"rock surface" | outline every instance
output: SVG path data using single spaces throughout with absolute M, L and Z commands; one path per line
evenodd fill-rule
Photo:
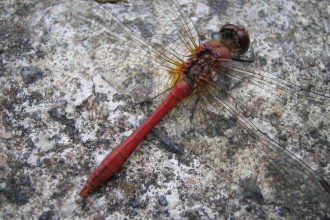
M 171 153 L 157 147 L 159 141 L 149 138 L 141 144 L 117 175 L 83 199 L 77 194 L 88 176 L 110 150 L 124 139 L 154 107 L 147 110 L 142 107 L 126 109 L 127 101 L 97 75 L 91 74 L 90 69 L 94 64 L 83 43 L 74 38 L 76 30 L 71 26 L 66 13 L 71 10 L 66 2 L 28 0 L 24 1 L 0 1 L 0 104 L 0 211 L 2 219 L 125 219 L 183 219 L 256 218 L 280 218 L 284 211 L 267 208 L 260 208 L 260 197 L 249 195 L 254 204 L 237 205 L 228 211 L 224 200 L 220 199 L 221 188 L 217 183 L 214 170 L 201 163 L 198 157 L 191 157 L 188 163 L 179 163 L 177 156 L 167 157 Z M 202 37 L 207 39 L 225 23 L 243 24 L 247 27 L 251 36 L 258 63 L 269 71 L 281 71 L 289 77 L 295 78 L 301 74 L 330 74 L 330 52 L 329 23 L 330 11 L 328 1 L 269 1 L 253 0 L 249 1 L 179 0 L 196 25 Z M 131 8 L 127 2 L 117 2 L 123 13 L 129 17 L 129 10 L 139 10 L 139 8 Z M 316 155 L 324 164 L 325 169 L 330 169 L 327 155 Z M 86 33 L 82 38 L 88 38 L 90 33 Z M 166 175 L 161 171 L 166 168 Z

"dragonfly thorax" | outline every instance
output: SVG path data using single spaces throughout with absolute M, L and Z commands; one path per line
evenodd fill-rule
M 197 52 L 190 56 L 189 60 L 185 64 L 182 72 L 185 77 L 189 78 L 192 83 L 191 88 L 195 88 L 199 86 L 205 86 L 213 81 L 214 72 L 218 73 L 222 73 L 226 72 L 225 70 L 227 62 L 231 59 L 232 55 L 236 57 L 245 53 L 248 49 L 250 44 L 250 40 L 248 32 L 243 26 L 238 26 L 231 24 L 226 24 L 220 29 L 219 34 L 219 39 L 209 41 L 204 44 L 199 48 Z
M 212 72 L 214 71 L 218 72 L 222 72 L 222 69 L 225 64 L 231 57 L 230 49 L 224 45 L 222 45 L 219 41 L 213 40 L 205 43 L 198 52 L 191 56 L 188 61 L 188 65 L 184 68 L 183 74 L 193 82 L 192 88 L 196 88 L 198 86 L 204 86 L 213 81 L 213 77 Z

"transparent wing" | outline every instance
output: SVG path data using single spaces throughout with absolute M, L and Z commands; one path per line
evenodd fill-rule
M 320 167 L 321 162 L 313 156 L 313 151 L 320 151 L 325 154 L 329 154 L 326 128 L 329 124 L 329 105 L 328 88 L 322 84 L 315 86 L 321 90 L 310 90 L 250 65 L 246 65 L 239 62 L 231 61 L 227 64 L 227 72 L 215 74 L 214 81 L 201 91 L 197 91 L 182 104 L 180 108 L 173 111 L 172 115 L 177 116 L 176 122 L 172 117 L 167 117 L 168 126 L 179 140 L 219 173 L 219 178 L 229 186 L 239 184 L 245 190 L 249 190 L 262 196 L 262 204 L 273 204 L 291 212 L 298 217 L 313 216 L 323 216 L 329 212 L 329 196 L 320 183 L 326 176 L 324 167 Z M 141 1 L 133 1 L 131 7 L 136 7 L 135 13 L 128 15 L 123 11 L 117 11 L 114 5 L 101 6 L 90 1 L 84 1 L 73 7 L 72 25 L 77 25 L 84 34 L 78 32 L 77 35 L 88 36 L 88 42 L 85 46 L 93 57 L 99 73 L 117 90 L 133 95 L 136 100 L 146 100 L 169 89 L 179 76 L 171 71 L 175 67 L 198 47 L 198 36 L 193 24 L 176 1 L 153 1 L 146 4 Z M 236 187 L 228 188 L 227 193 L 230 194 Z M 329 159 L 321 163 L 330 164 Z M 314 170 L 319 170 L 317 174 Z
M 251 85 L 253 87 L 258 87 L 264 91 L 270 94 L 275 94 L 279 97 L 294 96 L 293 98 L 306 99 L 321 104 L 325 104 L 329 103 L 330 99 L 329 95 L 329 87 L 321 77 L 313 83 L 312 81 L 313 87 L 311 85 L 310 79 L 306 79 L 305 86 L 300 86 L 282 78 L 279 74 L 270 73 L 251 64 L 230 60 L 229 62 L 225 64 L 227 70 L 225 74 L 231 79 L 233 85 L 238 82 Z
M 315 161 L 313 151 L 320 151 L 327 155 L 328 135 L 325 131 L 330 119 L 329 104 L 330 98 L 323 94 L 329 94 L 325 91 L 311 92 L 254 66 L 230 60 L 226 73 L 217 73 L 212 84 L 195 94 L 195 97 L 185 101 L 185 109 L 191 109 L 189 120 L 193 123 L 193 132 L 185 132 L 186 141 L 185 145 L 217 171 L 223 180 L 230 184 L 237 183 L 244 188 L 260 195 L 264 204 L 272 204 L 300 218 L 322 216 L 329 214 L 330 195 L 322 186 L 327 176 L 326 171 L 320 164 L 328 164 L 329 161 Z M 317 174 L 310 166 L 319 169 Z M 185 130 L 189 126 L 185 125 Z
M 145 5 L 140 1 L 134 1 L 130 7 L 136 7 L 136 14 L 130 14 L 131 17 L 124 17 L 125 24 L 119 20 L 120 12 L 116 11 L 115 5 L 104 6 L 91 1 L 83 1 L 72 5 L 73 10 L 71 19 L 71 23 L 85 29 L 88 33 L 89 46 L 88 50 L 94 59 L 95 65 L 99 67 L 98 72 L 115 88 L 119 91 L 128 94 L 133 95 L 135 99 L 139 101 L 149 99 L 164 91 L 172 86 L 180 76 L 170 71 L 176 68 L 179 63 L 187 59 L 187 56 L 199 46 L 198 37 L 196 30 L 192 22 L 177 2 L 173 1 L 153 1 Z

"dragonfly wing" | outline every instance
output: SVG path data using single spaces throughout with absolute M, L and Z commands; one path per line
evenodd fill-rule
M 94 60 L 94 66 L 92 68 L 116 89 L 121 92 L 132 95 L 136 101 L 143 101 L 151 98 L 172 87 L 180 76 L 170 71 L 178 68 L 182 60 L 186 60 L 188 55 L 199 46 L 198 36 L 192 22 L 177 2 L 169 1 L 155 1 L 148 4 L 140 4 L 140 1 L 136 1 L 129 7 L 137 7 L 136 14 L 131 14 L 131 17 L 120 17 L 115 5 L 104 6 L 91 1 L 82 1 L 71 7 L 74 9 L 70 17 L 72 25 L 81 30 L 76 33 L 77 37 L 88 35 L 86 47 Z M 125 21 L 124 24 L 120 19 Z
M 262 70 L 249 66 L 232 65 L 226 73 L 219 74 L 209 86 L 203 88 L 195 95 L 195 99 L 187 100 L 185 104 L 192 110 L 191 118 L 195 137 L 193 139 L 187 135 L 185 146 L 190 146 L 191 150 L 217 171 L 223 180 L 231 184 L 237 183 L 244 188 L 262 196 L 263 203 L 278 206 L 297 217 L 314 216 L 323 216 L 329 213 L 330 196 L 319 182 L 326 178 L 325 170 L 320 165 L 325 162 L 312 161 L 314 149 L 327 153 L 326 149 L 328 141 L 327 134 L 322 131 L 322 126 L 328 126 L 330 116 L 327 104 L 329 100 L 328 96 L 318 93 L 303 91 L 300 86 L 295 85 Z M 320 170 L 317 174 L 310 166 L 316 167 Z M 298 150 L 302 154 L 297 154 Z
M 231 79 L 232 83 L 232 88 L 236 82 L 243 83 L 247 85 L 248 84 L 253 87 L 258 87 L 263 91 L 269 94 L 276 95 L 276 97 L 284 98 L 289 96 L 303 100 L 305 99 L 320 104 L 325 104 L 330 102 L 329 92 L 330 92 L 327 82 L 321 74 L 313 79 L 311 78 L 303 78 L 299 80 L 301 85 L 296 84 L 292 82 L 288 79 L 283 78 L 283 73 L 279 72 L 275 73 L 271 73 L 264 70 L 255 66 L 255 65 L 237 61 L 231 60 L 228 63 L 224 64 L 227 67 L 226 76 Z
M 310 160 L 315 150 L 330 154 L 326 149 L 329 135 L 321 128 L 329 125 L 328 97 L 316 90 L 310 90 L 293 84 L 265 71 L 252 66 L 240 66 L 239 62 L 231 61 L 227 65 L 227 71 L 217 75 L 212 84 L 195 93 L 182 104 L 182 108 L 173 111 L 172 115 L 178 115 L 178 120 L 170 115 L 167 121 L 174 126 L 176 120 L 176 129 L 178 135 L 192 151 L 219 173 L 219 178 L 230 185 L 235 183 L 262 196 L 261 204 L 272 204 L 287 208 L 299 217 L 305 214 L 311 216 L 329 214 L 329 196 L 318 182 L 325 176 L 324 169 L 320 168 L 320 162 Z M 77 39 L 94 58 L 94 66 L 90 67 L 95 72 L 99 73 L 117 90 L 132 95 L 135 100 L 145 100 L 170 89 L 180 76 L 170 71 L 177 68 L 199 45 L 198 34 L 193 24 L 176 1 L 167 0 L 165 1 L 153 1 L 148 4 L 139 4 L 143 1 L 133 1 L 130 7 L 136 7 L 135 13 L 128 14 L 117 10 L 115 5 L 101 6 L 91 1 L 84 1 L 72 6 L 74 16 L 70 17 L 72 25 L 79 29 L 76 34 Z M 320 171 L 316 173 L 310 168 L 313 164 Z M 310 211 L 310 204 L 316 204 L 316 209 Z M 227 189 L 226 193 L 230 195 L 235 189 Z M 296 155 L 296 149 L 303 153 Z M 322 91 L 328 92 L 321 84 Z M 190 110 L 189 118 L 186 109 Z M 324 164 L 330 163 L 325 159 Z M 87 40 L 83 36 L 89 36 Z

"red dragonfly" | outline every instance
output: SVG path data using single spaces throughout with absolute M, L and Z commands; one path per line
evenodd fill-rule
M 149 132 L 171 111 L 179 105 L 179 109 L 174 113 L 186 119 L 178 119 L 178 125 L 183 131 L 181 138 L 186 140 L 187 147 L 218 172 L 222 177 L 234 182 L 243 187 L 258 193 L 254 186 L 260 184 L 269 183 L 272 192 L 276 194 L 273 198 L 265 199 L 265 203 L 272 200 L 283 207 L 290 207 L 291 211 L 299 212 L 299 216 L 305 216 L 302 211 L 307 203 L 315 204 L 315 213 L 322 216 L 330 215 L 330 187 L 321 174 L 317 173 L 295 155 L 296 144 L 318 144 L 326 143 L 326 134 L 319 131 L 317 138 L 310 132 L 307 140 L 295 134 L 309 133 L 311 120 L 320 127 L 327 126 L 326 104 L 330 102 L 330 97 L 318 90 L 299 86 L 275 74 L 270 73 L 250 64 L 250 60 L 241 56 L 249 50 L 250 40 L 247 30 L 242 26 L 227 24 L 220 29 L 218 39 L 202 42 L 192 21 L 175 0 L 166 0 L 149 3 L 155 14 L 151 16 L 147 10 L 142 14 L 146 28 L 143 32 L 140 24 L 123 23 L 107 8 L 91 1 L 85 1 L 86 10 L 74 15 L 94 31 L 100 31 L 101 35 L 99 47 L 94 48 L 92 55 L 97 63 L 105 68 L 99 72 L 106 81 L 119 91 L 129 94 L 137 101 L 164 98 L 158 108 L 128 137 L 107 156 L 90 176 L 79 194 L 83 197 L 91 190 L 97 187 L 115 173 Z M 264 126 L 257 119 L 263 115 L 268 115 L 271 123 Z M 284 129 L 288 126 L 291 128 L 282 133 L 280 139 L 273 128 Z M 206 141 L 208 136 L 218 140 L 210 143 Z M 324 140 L 318 143 L 313 140 L 318 138 Z M 292 120 L 282 121 L 286 117 L 292 117 Z M 191 142 L 191 136 L 196 137 Z

